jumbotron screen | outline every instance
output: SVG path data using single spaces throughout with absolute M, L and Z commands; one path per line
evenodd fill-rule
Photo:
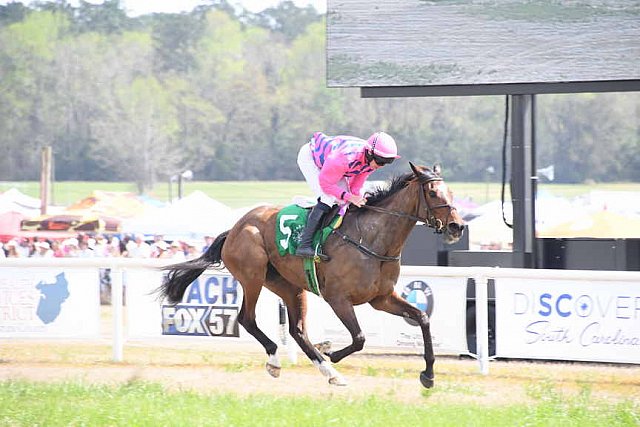
M 526 0 L 328 0 L 327 15 L 327 84 L 331 87 L 369 87 L 479 85 L 542 83 L 640 81 L 640 2 L 636 0 L 577 0 L 573 1 L 545 0 L 534 1 Z

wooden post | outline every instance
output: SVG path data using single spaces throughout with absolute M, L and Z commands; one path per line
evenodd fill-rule
M 47 215 L 47 207 L 50 201 L 51 172 L 51 168 L 52 150 L 50 146 L 42 147 L 41 156 L 41 167 L 40 190 L 40 198 L 41 202 L 40 211 L 41 215 Z

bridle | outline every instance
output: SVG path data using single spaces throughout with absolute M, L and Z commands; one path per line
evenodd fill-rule
M 434 229 L 437 234 L 443 233 L 445 229 L 452 212 L 456 207 L 446 203 L 430 207 L 425 197 L 424 185 L 428 184 L 432 182 L 443 181 L 443 179 L 437 175 L 432 173 L 425 173 L 418 177 L 420 188 L 420 198 L 416 215 L 406 213 L 370 205 L 364 205 L 363 208 L 378 212 L 408 219 L 423 223 L 427 226 Z M 346 235 L 340 229 L 336 229 L 332 232 L 338 235 L 345 241 L 353 245 L 359 250 L 365 254 L 381 261 L 398 261 L 401 255 L 393 256 L 380 255 L 363 245 L 361 241 L 359 242 Z M 439 219 L 435 217 L 434 209 L 448 208 L 447 220 L 444 223 Z M 420 213 L 423 208 L 426 214 L 423 218 Z
M 418 178 L 421 187 L 420 192 L 420 198 L 416 215 L 409 214 L 388 209 L 376 206 L 366 205 L 361 207 L 378 212 L 400 217 L 406 218 L 423 223 L 427 226 L 434 229 L 437 234 L 443 233 L 453 210 L 457 208 L 447 203 L 441 204 L 434 206 L 429 206 L 425 196 L 424 185 L 434 182 L 443 181 L 442 178 L 434 174 L 425 174 Z M 449 208 L 445 223 L 434 215 L 434 210 L 444 208 Z M 423 218 L 420 213 L 423 208 L 426 214 Z

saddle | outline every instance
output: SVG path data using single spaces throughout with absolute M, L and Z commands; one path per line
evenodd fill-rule
M 275 232 L 276 245 L 281 256 L 288 254 L 295 254 L 300 238 L 300 236 L 305 227 L 309 213 L 311 209 L 292 204 L 285 207 L 278 212 L 276 220 L 276 234 Z M 340 226 L 344 215 L 339 206 L 334 206 L 324 217 L 322 225 L 314 236 L 313 243 L 314 247 L 321 246 L 332 232 Z
M 300 238 L 300 235 L 304 229 L 311 208 L 307 208 L 295 204 L 284 207 L 277 215 L 276 234 L 276 245 L 281 256 L 288 254 L 295 254 Z M 322 224 L 318 231 L 314 234 L 313 244 L 316 249 L 316 253 L 320 253 L 322 245 L 331 233 L 341 225 L 345 210 L 338 206 L 334 206 L 324 217 Z M 320 295 L 316 269 L 316 263 L 320 261 L 317 255 L 315 258 L 304 258 L 303 263 L 308 290 L 316 295 Z

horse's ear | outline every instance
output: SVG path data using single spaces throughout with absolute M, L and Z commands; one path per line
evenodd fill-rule
M 436 175 L 440 176 L 442 171 L 441 165 L 438 163 L 436 163 L 433 167 L 433 171 Z
M 418 177 L 422 174 L 422 171 L 417 167 L 410 161 L 409 163 L 412 170 L 414 174 Z

